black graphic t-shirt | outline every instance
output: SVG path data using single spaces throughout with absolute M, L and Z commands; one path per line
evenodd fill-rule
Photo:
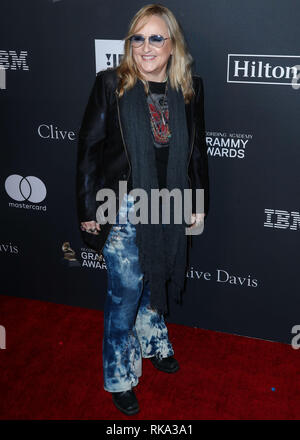
M 155 124 L 156 130 L 154 130 L 150 119 L 152 134 L 153 145 L 155 152 L 157 172 L 159 189 L 166 187 L 166 175 L 169 150 L 169 138 L 164 139 L 167 131 L 167 126 L 169 117 L 168 108 L 167 95 L 164 100 L 164 97 L 166 82 L 155 82 L 149 81 L 149 86 L 151 94 L 147 96 L 147 100 L 149 108 L 149 118 L 151 118 L 150 111 Z M 130 176 L 127 187 L 128 193 L 132 188 L 132 176 Z M 160 111 L 163 110 L 165 125 L 163 122 Z

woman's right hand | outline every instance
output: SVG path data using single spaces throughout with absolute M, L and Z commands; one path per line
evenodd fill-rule
M 86 222 L 81 222 L 81 230 L 82 230 L 95 235 L 98 235 L 100 230 L 101 230 L 100 225 L 100 224 L 95 221 L 88 221 Z

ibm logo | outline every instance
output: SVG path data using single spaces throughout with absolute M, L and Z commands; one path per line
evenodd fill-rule
M 227 82 L 232 83 L 264 84 L 283 85 L 293 85 L 293 88 L 299 88 L 300 84 L 296 84 L 300 78 L 300 56 L 284 55 L 272 55 L 228 54 L 227 71 Z
M 27 60 L 28 52 L 26 51 L 20 51 L 19 56 L 15 50 L 11 50 L 7 51 L 3 50 L 0 50 L 0 66 L 2 69 L 19 70 L 29 70 L 29 68 L 27 64 Z
M 281 210 L 265 209 L 266 218 L 264 223 L 264 227 L 279 229 L 289 229 L 294 231 L 299 230 L 300 226 L 300 213 L 291 211 L 290 213 L 287 211 Z

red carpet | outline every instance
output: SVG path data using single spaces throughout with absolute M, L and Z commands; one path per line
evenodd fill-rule
M 0 419 L 73 419 L 86 420 L 90 419 L 123 420 L 141 419 L 148 420 L 259 419 L 299 419 L 300 413 L 299 357 L 300 353 L 289 345 L 172 324 L 168 324 L 169 332 L 181 369 L 176 374 L 168 374 L 155 370 L 149 360 L 143 360 L 143 374 L 135 390 L 141 409 L 138 415 L 129 418 L 113 407 L 110 394 L 103 390 L 101 363 L 103 312 L 39 301 L 5 296 L 0 296 L 0 324 L 6 328 L 6 349 L 0 350 L 1 362 L 0 368 L 1 386 Z

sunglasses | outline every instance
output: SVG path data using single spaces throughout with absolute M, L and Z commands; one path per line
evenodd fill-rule
M 169 39 L 169 37 L 166 38 L 160 35 L 152 35 L 148 37 L 149 44 L 155 47 L 159 48 L 163 46 L 166 39 Z M 133 47 L 140 47 L 144 44 L 145 40 L 144 36 L 140 34 L 132 35 L 129 39 Z

